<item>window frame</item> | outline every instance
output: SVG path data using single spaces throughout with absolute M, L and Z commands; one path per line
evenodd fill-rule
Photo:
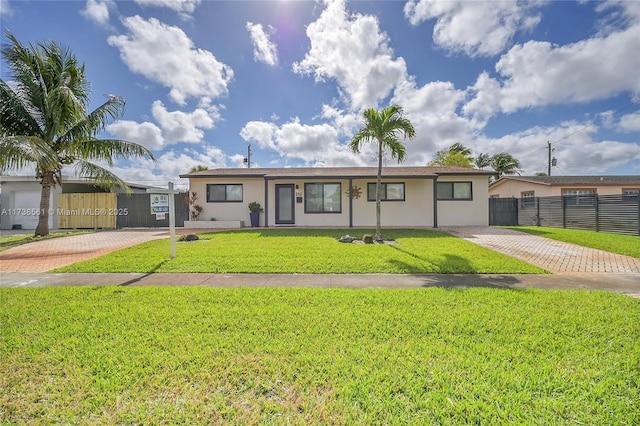
M 561 192 L 564 206 L 585 207 L 591 207 L 595 205 L 595 199 L 597 196 L 597 188 L 562 188 Z M 591 191 L 591 194 L 567 194 L 567 192 L 582 192 Z
M 304 182 L 304 214 L 342 214 L 342 182 L 332 182 Z M 338 189 L 337 193 L 340 195 L 338 199 L 339 201 L 339 209 L 336 211 L 327 211 L 324 209 L 325 205 L 325 193 L 324 186 L 326 185 L 338 185 Z M 308 187 L 311 185 L 322 185 L 322 211 L 309 210 L 308 199 Z
M 534 190 L 530 190 L 528 191 L 522 191 L 521 194 L 521 206 L 524 207 L 531 206 L 535 205 L 535 192 Z
M 406 187 L 405 182 L 381 182 L 381 201 L 398 202 L 402 202 L 406 201 Z M 387 196 L 387 185 L 402 185 L 402 192 L 403 198 L 394 199 L 396 198 L 389 199 Z M 376 182 L 367 182 L 367 202 L 376 202 L 375 191 Z M 374 185 L 373 194 L 371 194 L 370 185 Z
M 206 186 L 206 203 L 242 203 L 244 196 L 244 189 L 242 183 L 225 183 L 221 184 L 217 183 L 207 183 Z M 217 200 L 211 199 L 210 194 L 210 186 L 225 186 L 225 200 Z M 239 186 L 241 189 L 241 200 L 229 200 L 228 197 L 229 192 L 227 188 L 231 186 Z
M 473 181 L 437 181 L 436 187 L 436 197 L 437 201 L 473 201 Z M 455 184 L 469 184 L 469 198 L 456 198 L 455 193 Z M 451 184 L 451 198 L 441 198 L 439 194 L 438 186 L 442 184 Z

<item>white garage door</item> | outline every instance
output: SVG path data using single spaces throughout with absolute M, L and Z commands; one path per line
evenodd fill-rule
M 38 211 L 40 203 L 41 191 L 21 191 L 19 192 L 14 192 L 14 211 L 13 224 L 17 224 L 21 225 L 22 229 L 36 229 L 38 222 Z M 49 223 L 51 229 L 52 218 L 50 216 Z

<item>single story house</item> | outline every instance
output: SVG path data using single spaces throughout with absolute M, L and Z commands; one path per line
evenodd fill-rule
M 30 229 L 35 229 L 39 219 L 39 212 L 42 187 L 39 180 L 31 176 L 0 176 L 0 229 L 8 230 L 13 228 Z M 94 181 L 89 179 L 62 176 L 62 184 L 51 189 L 49 224 L 49 229 L 58 229 L 60 205 L 59 201 L 61 194 L 94 193 L 109 193 L 110 191 L 96 185 Z M 148 186 L 133 184 L 129 184 L 134 193 L 145 193 Z
M 636 195 L 640 193 L 640 175 L 628 175 L 626 176 L 505 176 L 492 183 L 489 188 L 489 197 L 502 198 L 518 198 L 525 202 L 528 198 L 557 196 L 590 197 L 597 195 Z
M 260 216 L 259 226 L 341 227 L 374 227 L 376 222 L 375 199 L 377 167 L 309 167 L 303 168 L 223 168 L 182 174 L 180 178 L 188 178 L 191 193 L 195 192 L 198 198 L 195 204 L 201 207 L 196 223 L 190 221 L 184 226 L 201 227 L 227 227 L 234 222 L 239 227 L 249 223 L 249 203 L 258 201 L 265 210 Z M 384 167 L 382 174 L 381 203 L 381 225 L 385 227 L 434 227 L 450 225 L 488 225 L 488 193 L 489 179 L 495 172 L 459 167 Z M 216 226 L 216 221 L 222 221 L 224 225 Z

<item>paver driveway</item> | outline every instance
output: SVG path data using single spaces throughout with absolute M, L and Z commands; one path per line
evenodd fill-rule
M 169 237 L 169 229 L 139 229 L 129 230 L 104 231 L 43 240 L 18 246 L 0 252 L 0 272 L 43 272 L 92 258 L 149 241 Z
M 474 243 L 525 261 L 555 273 L 640 273 L 640 259 L 558 241 L 505 228 L 483 227 L 442 227 L 441 230 L 445 231 Z

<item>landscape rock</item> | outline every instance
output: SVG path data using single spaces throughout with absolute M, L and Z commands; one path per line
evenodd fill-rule
M 338 240 L 339 242 L 344 243 L 352 243 L 356 238 L 349 235 L 342 235 Z

